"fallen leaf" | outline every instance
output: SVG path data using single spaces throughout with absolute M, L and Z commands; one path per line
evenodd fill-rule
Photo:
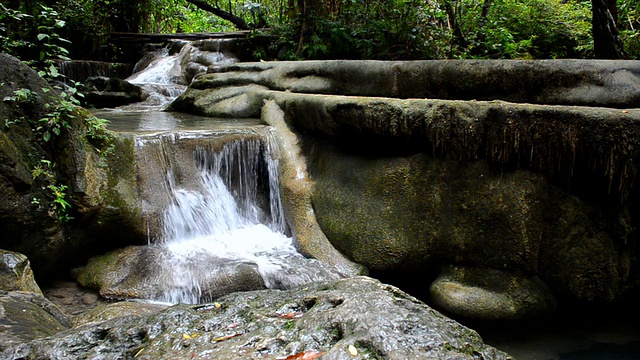
M 192 338 L 190 335 L 186 334 L 182 334 L 183 339 L 188 340 Z
M 621 111 L 626 114 L 629 113 L 629 112 L 630 111 L 626 110 Z
M 289 313 L 281 314 L 277 314 L 278 318 L 289 319 L 299 318 L 303 316 L 303 313 L 301 312 L 290 312 Z
M 281 358 L 279 359 L 288 360 L 310 360 L 315 359 L 325 354 L 326 354 L 326 352 L 306 351 L 306 352 L 290 355 L 285 358 Z
M 216 309 L 219 309 L 221 306 L 221 304 L 217 302 L 214 302 L 213 304 Z
M 237 336 L 242 335 L 242 333 L 236 333 L 232 334 L 220 337 L 214 338 L 214 341 L 218 342 L 227 340 Z
M 349 345 L 348 348 L 349 353 L 353 356 L 357 356 L 358 354 L 358 352 L 355 346 L 353 345 Z

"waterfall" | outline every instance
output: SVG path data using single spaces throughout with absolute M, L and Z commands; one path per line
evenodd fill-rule
M 239 139 L 225 144 L 218 152 L 209 148 L 197 147 L 193 157 L 198 166 L 200 191 L 187 190 L 176 186 L 173 175 L 170 171 L 167 175 L 170 190 L 173 200 L 164 215 L 162 240 L 164 243 L 228 232 L 258 224 L 266 224 L 272 231 L 284 233 L 285 225 L 279 193 L 277 166 L 277 160 L 271 158 L 270 141 L 263 142 L 259 139 Z M 261 208 L 259 196 L 260 181 L 263 176 L 267 177 L 269 185 L 265 195 L 269 203 L 267 215 Z
M 84 60 L 69 60 L 67 61 L 58 61 L 56 64 L 60 73 L 67 79 L 82 82 L 86 81 L 88 78 L 96 76 L 113 77 L 125 78 L 132 73 L 132 66 L 124 63 L 114 63 L 98 61 Z
M 182 41 L 173 43 L 146 56 L 135 65 L 134 69 L 138 71 L 131 75 L 126 80 L 143 88 L 145 101 L 143 106 L 161 107 L 167 104 L 182 93 L 193 78 L 202 73 L 206 73 L 209 68 L 215 69 L 235 63 L 237 59 L 233 56 L 221 51 L 221 43 L 226 40 L 213 39 L 188 42 Z M 174 48 L 180 48 L 177 53 Z
M 286 225 L 279 193 L 278 160 L 275 143 L 269 127 L 258 126 L 253 128 L 218 132 L 188 132 L 153 134 L 139 137 L 136 144 L 139 154 L 138 162 L 148 165 L 141 168 L 141 180 L 150 187 L 143 193 L 151 219 L 161 219 L 159 235 L 149 244 L 158 255 L 154 279 L 150 282 L 157 292 L 155 299 L 172 303 L 194 303 L 212 301 L 216 296 L 216 287 L 225 281 L 253 281 L 251 274 L 255 273 L 260 287 L 285 289 L 311 282 L 339 278 L 337 273 L 319 261 L 305 258 L 296 251 L 291 237 L 286 235 Z M 152 179 L 163 172 L 163 179 Z M 152 205 L 161 209 L 154 213 Z

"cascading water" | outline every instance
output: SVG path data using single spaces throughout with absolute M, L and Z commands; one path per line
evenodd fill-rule
M 119 108 L 114 114 L 132 113 L 139 123 L 136 127 L 146 133 L 135 135 L 138 177 L 150 241 L 147 247 L 142 250 L 135 267 L 136 275 L 131 275 L 117 286 L 135 297 L 173 303 L 195 303 L 208 302 L 224 294 L 236 291 L 270 288 L 285 289 L 317 281 L 333 280 L 340 276 L 336 271 L 320 261 L 305 258 L 295 250 L 292 238 L 286 235 L 287 229 L 279 194 L 277 148 L 268 126 L 242 121 L 208 123 L 208 130 L 179 130 L 162 124 L 168 113 L 158 111 L 183 90 L 193 77 L 213 67 L 223 66 L 237 61 L 220 53 L 220 40 L 185 43 L 178 54 L 170 54 L 169 49 L 163 49 L 154 56 L 142 70 L 128 78 L 129 82 L 143 86 L 148 95 L 145 103 Z
M 230 139 L 220 141 L 220 134 L 194 132 L 160 136 L 156 134 L 138 138 L 137 145 L 143 153 L 161 161 L 160 168 L 166 175 L 162 186 L 149 190 L 157 196 L 160 188 L 166 190 L 165 209 L 162 214 L 162 231 L 155 242 L 149 245 L 157 256 L 150 285 L 155 288 L 155 300 L 173 303 L 194 303 L 211 301 L 220 295 L 220 288 L 228 288 L 231 282 L 248 282 L 254 288 L 290 288 L 312 282 L 339 278 L 337 273 L 319 261 L 305 258 L 295 251 L 291 237 L 285 235 L 286 225 L 280 200 L 277 169 L 278 162 L 273 153 L 273 139 L 266 127 L 259 127 L 261 134 L 245 130 L 239 137 L 235 131 L 224 134 Z M 186 142 L 191 143 L 184 152 L 189 156 L 175 155 L 174 151 Z M 149 203 L 159 203 L 150 198 Z M 189 159 L 193 164 L 185 164 Z M 248 290 L 242 286 L 239 290 Z
M 138 71 L 126 79 L 130 83 L 141 86 L 145 93 L 143 106 L 161 107 L 167 104 L 181 94 L 196 75 L 206 72 L 209 66 L 220 67 L 235 63 L 238 59 L 220 51 L 220 43 L 225 40 L 201 40 L 193 42 L 177 42 L 181 47 L 179 53 L 171 53 L 169 48 L 163 48 L 153 53 L 151 61 L 142 69 L 143 61 L 139 62 L 134 68 Z

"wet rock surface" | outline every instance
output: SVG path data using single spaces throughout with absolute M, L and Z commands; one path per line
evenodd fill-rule
M 46 116 L 61 101 L 61 97 L 33 70 L 17 59 L 5 54 L 0 55 L 0 100 L 0 117 L 3 122 L 0 136 L 0 248 L 21 253 L 28 257 L 36 277 L 40 281 L 47 281 L 66 273 L 72 264 L 80 262 L 91 254 L 105 252 L 104 247 L 125 243 L 146 242 L 146 238 L 135 230 L 138 224 L 140 203 L 134 204 L 137 195 L 130 190 L 138 187 L 132 182 L 136 173 L 126 166 L 133 165 L 125 150 L 127 139 L 115 141 L 108 132 L 98 140 L 87 135 L 97 129 L 87 130 L 87 121 L 90 115 L 85 109 L 75 108 L 59 135 L 53 135 L 49 141 L 44 141 L 42 131 L 34 131 L 39 120 Z M 59 220 L 54 202 L 55 198 L 50 186 L 66 187 L 64 201 L 70 203 L 66 215 L 72 218 L 68 223 Z M 27 94 L 23 100 L 9 100 L 16 95 L 15 90 Z M 41 176 L 32 176 L 36 168 L 41 172 Z M 118 143 L 117 149 L 111 147 L 113 141 Z
M 51 336 L 63 330 L 70 328 L 71 323 L 68 317 L 54 304 L 40 294 L 28 292 L 16 291 L 8 292 L 4 291 L 0 291 L 0 352 L 4 349 L 11 346 L 22 344 L 31 340 L 43 337 Z
M 440 275 L 430 286 L 431 299 L 436 306 L 447 311 L 467 318 L 491 320 L 508 319 L 526 319 L 549 313 L 555 309 L 556 301 L 549 288 L 537 277 L 526 277 L 521 275 L 499 270 L 449 266 L 444 269 Z
M 96 108 L 112 108 L 137 102 L 142 101 L 142 91 L 141 87 L 130 83 L 122 79 L 114 77 L 95 76 L 87 79 L 83 89 L 87 104 Z
M 236 293 L 220 298 L 216 303 L 197 305 L 176 305 L 158 313 L 147 315 L 122 317 L 61 332 L 51 337 L 12 346 L 0 352 L 0 356 L 5 359 L 38 358 L 56 359 L 73 358 L 95 359 L 110 358 L 161 359 L 203 358 L 214 359 L 283 358 L 290 356 L 317 356 L 322 354 L 324 359 L 509 359 L 508 355 L 484 344 L 477 333 L 443 316 L 423 303 L 396 288 L 367 277 L 356 277 L 287 291 L 269 290 Z
M 171 256 L 166 249 L 159 246 L 133 246 L 115 250 L 103 256 L 92 258 L 84 268 L 75 269 L 74 272 L 80 285 L 99 291 L 102 297 L 113 300 L 130 299 L 150 299 L 159 300 L 172 290 L 179 289 L 185 284 L 176 283 L 179 279 L 172 278 L 174 274 L 178 277 L 182 274 L 175 274 L 178 270 L 166 269 L 167 263 L 162 263 L 161 258 Z M 229 261 L 211 256 L 207 257 L 194 255 L 190 262 L 194 271 L 199 267 L 201 273 L 209 273 L 204 282 L 193 284 L 195 292 L 200 294 L 199 300 L 204 302 L 237 291 L 264 289 L 265 285 L 256 265 L 237 261 Z M 200 292 L 195 291 L 197 286 Z
M 3 250 L 0 249 L 0 290 L 9 291 L 24 291 L 42 294 L 42 292 L 35 280 L 27 257 L 19 253 Z
M 98 293 L 94 290 L 80 286 L 78 283 L 71 281 L 56 281 L 45 288 L 43 292 L 45 297 L 57 306 L 68 316 L 73 319 L 74 317 L 94 308 L 99 305 L 107 304 L 106 300 L 100 297 Z

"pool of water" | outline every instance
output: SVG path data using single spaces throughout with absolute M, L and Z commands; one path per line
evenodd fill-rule
M 175 112 L 170 112 L 158 110 L 141 110 L 137 111 L 116 109 L 114 110 L 97 110 L 93 111 L 95 116 L 109 120 L 108 129 L 117 132 L 147 132 L 160 131 L 183 130 L 207 130 L 226 129 L 251 126 L 261 124 L 260 119 L 242 118 L 243 119 L 214 118 Z
M 640 314 L 635 313 L 616 313 L 606 314 L 586 311 L 570 314 L 558 313 L 536 321 L 506 322 L 487 324 L 470 323 L 466 325 L 476 330 L 486 343 L 510 354 L 517 360 L 640 360 Z

